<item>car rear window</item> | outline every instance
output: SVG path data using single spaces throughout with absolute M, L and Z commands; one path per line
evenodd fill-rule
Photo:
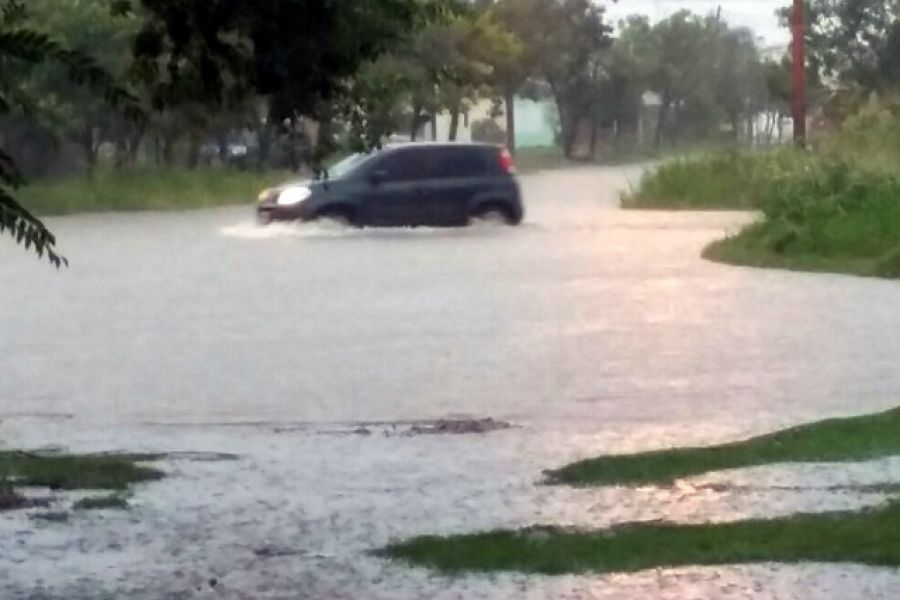
M 434 178 L 462 178 L 483 176 L 490 173 L 489 164 L 486 159 L 486 154 L 481 148 L 465 147 L 458 148 L 442 148 L 434 150 L 435 154 L 434 173 Z
M 397 182 L 431 179 L 448 179 L 469 178 L 497 174 L 499 167 L 497 151 L 490 147 L 471 146 L 447 147 L 431 147 L 423 145 L 418 147 L 412 146 L 391 151 L 383 160 L 379 162 L 377 168 L 384 171 L 388 181 Z

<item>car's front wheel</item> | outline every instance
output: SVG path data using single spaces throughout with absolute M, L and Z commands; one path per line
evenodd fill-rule
M 262 226 L 266 226 L 271 224 L 274 219 L 271 211 L 259 210 L 256 214 L 256 219 L 258 224 Z
M 350 210 L 339 208 L 333 208 L 321 211 L 316 217 L 316 221 L 325 225 L 345 228 L 358 226 L 355 216 Z

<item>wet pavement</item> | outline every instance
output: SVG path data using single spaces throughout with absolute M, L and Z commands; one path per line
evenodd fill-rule
M 900 481 L 900 461 L 892 459 L 859 465 L 767 468 L 713 475 L 669 488 L 576 490 L 536 485 L 543 469 L 594 454 L 728 440 L 807 420 L 885 409 L 900 401 L 900 286 L 894 282 L 734 268 L 704 262 L 697 257 L 704 244 L 746 223 L 750 215 L 618 211 L 615 197 L 640 171 L 609 168 L 555 172 L 523 178 L 529 215 L 521 228 L 485 227 L 465 230 L 349 231 L 310 226 L 256 227 L 245 208 L 170 214 L 103 215 L 56 219 L 52 223 L 73 266 L 59 275 L 7 243 L 0 246 L 0 293 L 0 440 L 6 445 L 92 450 L 235 452 L 239 461 L 164 459 L 167 480 L 136 488 L 131 512 L 72 513 L 67 523 L 34 522 L 27 511 L 0 516 L 0 599 L 215 598 L 624 598 L 894 599 L 900 594 L 898 571 L 819 565 L 666 570 L 627 576 L 543 578 L 514 575 L 448 578 L 376 559 L 366 552 L 395 538 L 547 523 L 599 527 L 636 519 L 699 522 L 877 505 L 888 498 L 871 485 Z M 517 427 L 467 435 L 389 435 L 414 420 L 491 417 Z

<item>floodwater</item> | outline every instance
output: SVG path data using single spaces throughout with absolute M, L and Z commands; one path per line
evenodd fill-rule
M 871 506 L 886 501 L 885 495 L 853 488 L 900 480 L 900 460 L 886 460 L 855 466 L 777 467 L 718 474 L 670 488 L 576 490 L 536 485 L 543 469 L 594 454 L 727 440 L 810 419 L 890 408 L 900 400 L 900 288 L 896 282 L 725 267 L 700 260 L 701 247 L 754 217 L 736 213 L 623 212 L 617 209 L 617 194 L 640 176 L 638 167 L 559 171 L 523 177 L 528 216 L 522 228 L 482 227 L 463 230 L 340 230 L 305 224 L 258 228 L 245 207 L 185 213 L 81 216 L 51 221 L 73 268 L 58 273 L 5 242 L 0 248 L 0 440 L 9 446 L 76 450 L 199 451 L 238 453 L 238 461 L 212 462 L 174 456 L 160 464 L 171 477 L 136 489 L 129 513 L 70 513 L 68 523 L 33 521 L 27 511 L 0 516 L 0 598 L 94 599 L 221 598 L 235 599 L 594 598 L 749 598 L 794 599 L 897 598 L 900 588 L 898 571 L 817 565 L 665 570 L 615 577 L 440 576 L 373 558 L 367 551 L 404 536 L 544 524 L 599 527 L 634 520 L 708 521 Z M 393 436 L 393 423 L 448 417 L 492 417 L 518 426 L 481 436 Z M 370 436 L 353 434 L 359 423 L 377 423 Z

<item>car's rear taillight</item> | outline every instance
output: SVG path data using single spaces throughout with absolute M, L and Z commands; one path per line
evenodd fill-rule
M 499 160 L 501 168 L 504 173 L 511 174 L 516 174 L 516 167 L 512 156 L 508 149 L 502 147 L 499 152 Z

